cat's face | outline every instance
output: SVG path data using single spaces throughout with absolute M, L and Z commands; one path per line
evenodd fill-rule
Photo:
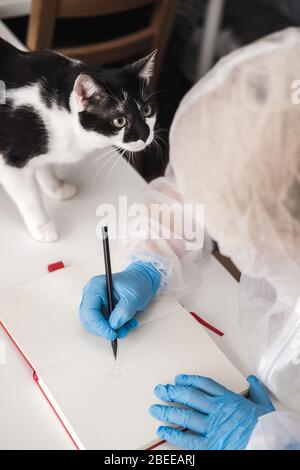
M 103 70 L 91 73 L 83 73 L 77 78 L 74 88 L 74 93 L 81 126 L 88 131 L 92 131 L 95 138 L 95 133 L 99 135 L 99 144 L 104 139 L 110 145 L 132 152 L 140 151 L 147 147 L 154 139 L 154 129 L 156 121 L 156 105 L 148 89 L 148 83 L 153 72 L 155 53 L 135 63 L 120 69 Z

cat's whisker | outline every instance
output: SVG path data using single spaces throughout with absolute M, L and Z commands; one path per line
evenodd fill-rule
M 132 152 L 130 151 L 128 151 L 128 158 L 130 165 L 132 162 Z
M 92 186 L 92 189 L 94 192 L 95 188 L 99 174 L 103 168 L 107 165 L 105 164 L 113 163 L 113 158 L 109 157 L 109 158 L 106 163 L 99 168 L 98 169 L 95 175 Z
M 142 101 L 144 100 L 143 95 L 144 97 L 144 82 L 142 81 L 140 81 L 140 93 Z
M 117 159 L 116 160 L 113 164 L 107 175 L 105 182 L 106 185 L 112 173 L 115 168 L 120 161 L 121 159 L 124 155 L 126 151 L 125 150 L 121 152 L 120 152 Z
M 98 163 L 101 158 L 100 155 L 89 162 L 85 167 L 81 173 L 78 181 L 81 182 L 84 177 L 85 176 L 87 172 L 93 164 Z
M 129 161 L 130 163 L 130 153 L 132 153 L 128 150 L 125 150 L 125 151 L 124 155 L 128 162 Z
M 91 160 L 85 167 L 81 173 L 79 180 L 79 182 L 80 182 L 88 170 L 93 164 L 98 163 L 111 154 L 116 150 L 113 148 L 112 147 L 109 151 L 104 154 L 101 154 Z
M 91 165 L 96 162 L 99 163 L 99 161 L 105 160 L 106 158 L 115 152 L 115 149 L 112 149 L 107 152 L 103 154 L 101 154 L 94 158 L 88 165 L 84 170 L 84 171 Z
M 130 157 L 132 164 L 132 165 L 136 170 L 135 160 L 134 156 L 134 152 L 130 152 Z
M 142 99 L 145 103 L 147 100 L 147 93 L 148 91 L 146 83 L 144 82 L 145 81 L 141 82 L 142 87 L 141 94 Z
M 103 164 L 100 167 L 100 169 L 103 169 L 113 158 L 115 156 L 119 153 L 118 152 L 116 149 L 115 151 L 105 157 Z
M 167 146 L 168 144 L 168 140 L 164 137 L 159 135 L 155 137 L 156 141 L 160 141 L 163 145 Z
M 160 93 L 167 91 L 166 89 L 161 89 L 163 90 L 158 90 L 151 93 L 148 93 L 146 96 L 145 102 L 146 101 L 148 101 L 151 97 L 155 96 Z
M 154 133 L 163 134 L 167 134 L 169 133 L 169 129 L 163 128 L 158 128 L 158 127 L 154 129 Z
M 135 160 L 134 155 L 135 157 L 134 152 L 131 152 L 131 156 L 133 165 L 136 170 Z
M 140 95 L 143 100 L 142 96 L 143 97 L 142 85 L 142 81 L 140 81 L 139 87 L 140 91 Z
M 153 143 L 153 147 L 156 151 L 156 152 L 158 155 L 161 161 L 161 162 L 163 166 L 163 155 L 161 147 L 155 138 L 152 143 Z
M 93 180 L 92 189 L 94 190 L 97 180 L 98 177 L 101 170 L 108 164 L 112 161 L 114 155 L 112 155 L 107 158 L 107 160 L 103 163 L 105 164 L 100 165 L 100 166 L 97 170 Z
M 155 129 L 154 132 L 154 140 L 158 141 L 158 140 L 163 143 L 163 144 L 167 146 L 168 144 L 168 138 L 165 131 L 161 129 Z
M 108 92 L 109 96 L 113 99 L 121 106 L 123 105 L 119 98 L 117 97 L 116 96 L 110 89 Z
M 154 131 L 157 132 L 162 132 L 166 133 L 170 131 L 169 130 L 168 128 L 163 128 L 157 125 L 156 124 Z
M 155 147 L 157 150 L 159 155 L 161 156 L 161 152 L 162 152 L 161 148 L 158 142 L 155 140 L 154 143 Z
M 94 178 L 92 187 L 93 189 L 94 190 L 100 171 L 104 169 L 104 167 L 110 163 L 114 163 L 113 162 L 114 157 L 119 155 L 118 151 L 116 149 L 115 152 L 112 154 L 108 156 L 108 157 L 102 165 L 98 168 Z
M 99 157 L 102 159 L 104 159 L 109 155 L 117 152 L 117 149 L 114 147 L 112 147 L 110 151 L 106 152 L 105 154 L 101 154 Z

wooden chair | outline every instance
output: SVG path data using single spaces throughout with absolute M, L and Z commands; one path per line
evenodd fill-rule
M 149 25 L 124 36 L 92 44 L 58 49 L 55 50 L 67 56 L 79 59 L 90 65 L 104 65 L 124 61 L 133 57 L 142 56 L 158 48 L 156 60 L 156 74 L 151 85 L 154 87 L 157 82 L 162 62 L 176 13 L 177 0 L 32 0 L 32 9 L 29 24 L 26 44 L 29 50 L 38 50 L 52 47 L 57 18 L 82 18 L 114 14 L 141 8 L 153 3 L 153 11 L 151 20 Z

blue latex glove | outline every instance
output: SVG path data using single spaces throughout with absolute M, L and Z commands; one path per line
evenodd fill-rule
M 137 312 L 142 311 L 154 297 L 160 285 L 161 276 L 151 263 L 135 262 L 127 267 L 124 271 L 113 274 L 113 293 L 116 305 L 108 320 L 107 321 L 105 315 L 108 311 L 108 304 L 106 282 L 106 277 L 103 275 L 93 277 L 85 287 L 80 307 L 80 318 L 82 326 L 89 332 L 96 335 L 101 336 L 111 341 L 117 338 L 122 338 L 126 337 L 129 331 L 137 327 L 138 322 L 133 318 Z
M 162 421 L 174 424 L 188 430 L 188 432 L 166 426 L 158 427 L 158 434 L 160 438 L 182 449 L 197 450 L 240 450 L 245 449 L 259 417 L 275 410 L 273 405 L 264 387 L 255 376 L 249 376 L 248 381 L 250 385 L 249 399 L 230 391 L 209 378 L 198 376 L 178 375 L 175 380 L 175 385 L 158 385 L 155 389 L 155 394 L 159 399 L 184 405 L 189 408 L 178 408 L 173 406 L 153 405 L 150 409 L 150 415 Z

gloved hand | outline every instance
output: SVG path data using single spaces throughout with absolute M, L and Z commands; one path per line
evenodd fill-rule
M 111 341 L 117 338 L 122 338 L 126 337 L 130 330 L 136 327 L 138 322 L 133 318 L 137 312 L 142 311 L 154 297 L 160 285 L 160 281 L 161 275 L 151 263 L 135 262 L 127 267 L 124 271 L 112 275 L 113 283 L 113 293 L 116 305 L 108 321 L 105 315 L 108 310 L 108 305 L 106 279 L 104 275 L 93 277 L 85 287 L 80 307 L 80 318 L 82 326 L 89 332 L 96 335 L 101 336 Z
M 264 387 L 255 376 L 249 376 L 248 381 L 250 385 L 249 399 L 230 391 L 207 377 L 184 375 L 178 375 L 175 380 L 175 385 L 158 385 L 155 389 L 155 395 L 162 400 L 178 403 L 190 408 L 185 409 L 172 406 L 154 405 L 149 410 L 151 415 L 159 420 L 177 425 L 192 432 L 186 432 L 165 426 L 158 427 L 158 434 L 160 438 L 182 449 L 197 450 L 240 450 L 245 449 L 259 417 L 275 410 L 273 405 Z

